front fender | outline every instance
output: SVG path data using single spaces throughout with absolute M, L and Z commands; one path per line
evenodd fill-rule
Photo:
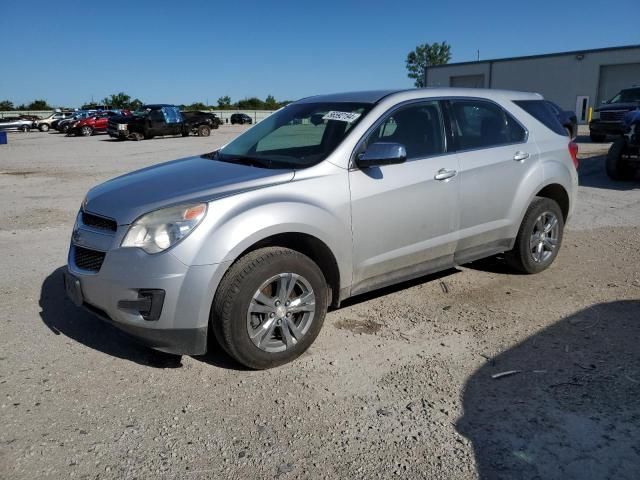
M 179 260 L 188 265 L 231 264 L 245 251 L 255 244 L 273 235 L 291 233 L 300 233 L 312 236 L 323 242 L 333 254 L 338 265 L 341 285 L 350 285 L 352 272 L 350 216 L 348 205 L 337 210 L 331 207 L 301 201 L 298 194 L 294 200 L 292 196 L 282 195 L 266 198 L 258 191 L 229 197 L 212 202 L 204 223 L 172 251 Z

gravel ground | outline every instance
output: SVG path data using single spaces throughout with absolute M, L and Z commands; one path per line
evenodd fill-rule
M 268 371 L 245 371 L 218 350 L 202 357 L 174 357 L 145 349 L 64 300 L 61 276 L 75 214 L 86 190 L 96 183 L 137 167 L 212 150 L 244 129 L 226 125 L 207 138 L 177 138 L 115 143 L 104 136 L 69 138 L 53 133 L 9 134 L 9 145 L 0 148 L 0 479 L 65 478 L 229 478 L 312 478 L 539 479 L 638 478 L 640 459 L 640 182 L 612 183 L 605 177 L 602 156 L 608 146 L 583 143 L 579 203 L 556 263 L 547 271 L 535 276 L 514 275 L 494 258 L 356 298 L 328 314 L 323 331 L 308 353 L 290 365 Z M 516 372 L 496 379 L 491 376 L 510 371 Z

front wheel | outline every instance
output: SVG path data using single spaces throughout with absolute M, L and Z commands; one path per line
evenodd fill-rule
M 625 158 L 627 154 L 627 143 L 625 138 L 619 138 L 611 146 L 607 154 L 605 167 L 607 175 L 613 180 L 617 181 L 632 180 L 635 174 L 635 170 L 629 161 Z
M 316 338 L 322 326 L 328 306 L 328 289 L 322 271 L 310 258 L 296 251 L 278 247 L 268 247 L 251 252 L 237 261 L 225 275 L 215 295 L 211 317 L 211 325 L 218 342 L 228 354 L 240 363 L 254 369 L 266 369 L 292 361 L 306 351 Z
M 80 132 L 82 136 L 90 136 L 93 134 L 93 130 L 91 127 L 87 126 L 83 126 Z
M 535 197 L 526 212 L 520 227 L 513 250 L 506 254 L 507 262 L 514 268 L 526 274 L 538 273 L 548 268 L 556 258 L 562 242 L 564 225 L 564 217 L 558 204 L 549 198 Z
M 206 125 L 200 125 L 198 128 L 197 133 L 198 131 L 198 136 L 203 137 L 207 137 L 210 135 L 211 131 L 210 127 Z
M 43 124 L 39 126 L 39 130 L 42 132 L 46 132 L 49 131 L 50 128 L 48 124 Z

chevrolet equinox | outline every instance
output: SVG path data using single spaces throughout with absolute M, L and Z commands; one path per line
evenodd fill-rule
M 577 149 L 540 95 L 512 91 L 434 88 L 399 91 L 373 91 L 309 97 L 287 105 L 213 153 L 156 165 L 112 179 L 88 191 L 74 225 L 64 280 L 68 297 L 154 349 L 177 354 L 205 354 L 210 333 L 231 357 L 250 368 L 263 369 L 289 362 L 307 350 L 318 335 L 328 308 L 354 295 L 500 253 L 516 270 L 534 274 L 549 267 L 559 252 L 565 223 L 573 210 L 577 189 Z

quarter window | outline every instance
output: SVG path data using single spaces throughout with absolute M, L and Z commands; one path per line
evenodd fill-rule
M 474 100 L 453 100 L 451 104 L 455 119 L 454 126 L 457 136 L 459 149 L 463 150 L 485 148 L 502 145 L 525 142 L 526 136 L 526 131 L 514 118 L 498 105 L 489 102 Z
M 377 127 L 367 140 L 367 145 L 379 142 L 399 143 L 405 146 L 407 153 L 407 159 L 420 158 L 444 153 L 445 147 L 442 116 L 439 103 L 435 102 L 422 103 L 409 106 L 396 110 L 387 117 L 382 124 Z

